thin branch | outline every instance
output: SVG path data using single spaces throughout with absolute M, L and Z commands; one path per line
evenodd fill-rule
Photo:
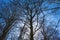
M 47 11 L 51 10 L 60 9 L 60 7 L 56 7 L 54 8 L 46 9 L 42 9 L 43 11 Z

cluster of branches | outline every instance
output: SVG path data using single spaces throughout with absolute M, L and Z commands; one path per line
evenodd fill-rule
M 23 40 L 22 36 L 23 36 L 23 33 L 26 34 L 29 36 L 29 39 L 28 40 L 36 40 L 34 39 L 34 36 L 37 33 L 37 31 L 39 31 L 41 29 L 42 29 L 41 32 L 44 37 L 44 40 L 50 40 L 50 38 L 55 33 L 56 30 L 53 31 L 49 36 L 47 33 L 45 29 L 46 28 L 44 23 L 45 23 L 45 17 L 49 13 L 45 14 L 44 12 L 46 11 L 49 11 L 50 10 L 60 9 L 60 7 L 55 7 L 55 8 L 44 8 L 44 9 L 42 7 L 43 4 L 46 0 L 37 0 L 37 1 L 34 1 L 34 0 L 26 0 L 26 2 L 24 4 L 20 3 L 20 0 L 15 0 L 10 2 L 9 7 L 7 7 L 4 9 L 5 11 L 9 15 L 9 14 L 13 14 L 10 16 L 8 17 L 8 19 L 5 18 L 2 14 L 5 14 L 3 13 L 1 14 L 0 18 L 4 18 L 5 21 L 6 21 L 6 25 L 2 32 L 3 32 L 2 35 L 0 36 L 0 40 L 5 40 L 5 38 L 9 30 L 11 29 L 12 26 L 11 25 L 13 25 L 14 22 L 15 22 L 16 20 L 24 22 L 24 25 L 23 28 L 21 29 L 20 35 L 19 37 L 18 40 Z M 26 31 L 24 29 L 27 26 L 27 29 L 29 28 L 30 30 L 29 34 L 26 33 Z M 59 4 L 58 1 L 57 2 L 55 1 L 52 2 L 50 1 L 50 2 L 47 0 L 48 3 L 58 3 Z M 60 21 L 60 20 L 58 20 L 57 25 L 55 24 L 55 27 L 57 27 Z M 11 10 L 11 8 L 14 8 Z M 36 22 L 36 25 L 34 24 Z M 13 6 L 11 7 L 11 6 Z M 51 12 L 51 13 L 53 13 Z M 36 27 L 34 28 L 34 27 Z M 13 10 L 13 11 L 12 11 Z M 3 11 L 4 12 L 4 11 Z M 48 28 L 47 28 L 48 29 Z M 56 28 L 55 28 L 56 29 Z M 25 31 L 25 32 L 24 31 Z

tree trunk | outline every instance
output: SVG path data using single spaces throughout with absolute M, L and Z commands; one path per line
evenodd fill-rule
M 49 38 L 48 37 L 44 37 L 44 40 L 49 40 Z
M 30 40 L 34 40 L 33 35 L 33 26 L 31 24 L 30 31 Z
M 46 36 L 45 38 L 44 36 L 44 40 L 47 40 Z
M 32 14 L 31 12 L 30 19 L 31 17 L 30 22 L 30 40 L 34 40 L 33 35 L 33 30 L 32 19 Z
M 10 18 L 12 19 L 9 19 L 4 29 L 3 28 L 3 32 L 1 36 L 0 35 L 0 40 L 5 40 L 5 38 L 8 32 L 11 28 L 11 26 L 15 20 L 13 19 L 15 18 Z

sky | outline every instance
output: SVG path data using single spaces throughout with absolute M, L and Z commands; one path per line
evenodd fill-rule
M 47 15 L 49 17 L 46 19 L 51 21 L 52 20 L 56 21 L 54 20 L 58 21 L 56 20 L 60 19 L 60 10 L 59 10 L 55 12 L 54 12 L 53 16 L 51 12 L 51 16 Z M 52 8 L 55 7 L 59 6 L 60 8 L 60 3 L 59 5 L 55 4 L 47 4 L 46 1 L 44 5 L 46 6 L 41 5 L 44 7 Z M 0 0 L 0 5 L 1 5 L 4 7 L 4 5 L 9 5 L 7 4 L 11 1 L 9 0 Z M 4 20 L 0 18 L 0 23 L 4 21 Z M 22 3 L 24 3 L 24 0 L 21 0 Z M 0 6 L 0 12 L 2 7 Z M 59 26 L 58 31 L 60 28 Z M 47 13 L 46 11 L 45 13 Z M 49 5 L 49 6 L 48 7 L 48 5 Z M 16 32 L 15 31 L 15 33 L 16 33 Z
M 44 5 L 46 6 L 41 5 L 44 7 L 52 8 L 55 7 L 59 6 L 60 8 L 60 4 L 57 4 L 59 5 L 52 3 L 54 4 L 49 4 L 45 2 Z M 52 19 L 56 20 L 60 18 L 60 10 L 57 10 L 54 14 L 54 18 Z M 2 5 L 6 5 L 4 3 L 8 4 L 11 0 L 0 0 L 0 6 L 1 4 L 0 9 Z M 24 0 L 19 0 L 23 3 L 26 1 Z M 0 10 L 1 12 L 1 8 Z M 1 18 L 0 20 L 2 20 Z M 49 6 L 48 7 L 48 5 L 49 5 Z M 51 14 L 52 14 L 52 13 L 51 12 Z

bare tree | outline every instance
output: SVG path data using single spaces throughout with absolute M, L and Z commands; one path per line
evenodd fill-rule
M 50 8 L 46 7 L 44 8 L 42 7 L 44 3 L 46 0 L 35 0 L 37 1 L 31 0 L 25 0 L 27 1 L 23 4 L 19 2 L 21 1 L 17 0 L 11 1 L 11 5 L 10 3 L 11 7 L 13 4 L 13 7 L 12 11 L 13 9 L 12 16 L 7 19 L 6 22 L 6 26 L 3 30 L 3 33 L 1 37 L 0 36 L 0 40 L 4 40 L 4 38 L 5 38 L 7 33 L 11 28 L 11 26 L 16 20 L 24 22 L 24 25 L 22 29 L 21 30 L 20 36 L 19 36 L 18 40 L 23 40 L 22 37 L 24 33 L 27 33 L 23 31 L 26 31 L 24 29 L 27 25 L 27 28 L 31 29 L 30 30 L 29 36 L 29 40 L 34 40 L 34 36 L 35 36 L 38 30 L 39 32 L 41 28 L 42 29 L 41 33 L 43 34 L 44 38 L 44 40 L 49 40 L 50 36 L 49 35 L 49 39 L 46 32 L 45 31 L 45 26 L 44 21 L 45 23 L 45 16 L 49 13 L 45 14 L 44 12 L 51 10 L 60 9 L 60 7 Z M 55 1 L 51 2 L 50 0 L 50 2 L 47 0 L 48 3 L 59 3 Z M 8 12 L 11 10 L 7 11 L 7 14 L 11 12 Z M 8 9 L 9 9 L 9 8 L 8 7 Z M 52 12 L 51 11 L 51 13 L 52 13 Z M 20 16 L 20 14 L 21 14 L 21 15 Z M 3 18 L 4 18 L 4 17 L 3 16 Z M 59 21 L 58 20 L 58 22 L 59 22 Z M 53 35 L 53 32 L 52 33 Z
M 47 14 L 44 13 L 44 11 L 48 11 L 48 10 L 54 10 L 54 9 L 57 9 L 60 8 L 60 7 L 52 8 L 51 9 L 43 9 L 43 8 L 41 8 L 41 5 L 43 4 L 44 1 L 42 0 L 42 1 L 40 1 L 39 0 L 37 2 L 33 2 L 29 0 L 28 2 L 25 3 L 25 5 L 23 5 L 23 9 L 25 10 L 21 12 L 24 12 L 26 17 L 27 17 L 27 19 L 25 18 L 27 21 L 24 22 L 27 22 L 28 25 L 31 27 L 27 27 L 30 28 L 30 40 L 34 40 L 34 37 L 33 36 L 36 34 L 37 31 L 41 28 L 42 28 L 43 32 L 42 34 L 44 34 L 44 40 L 48 40 L 49 38 L 47 37 L 47 34 L 46 34 L 44 29 L 46 28 L 44 27 L 44 22 L 45 20 L 44 20 L 45 18 L 44 18 Z M 37 21 L 37 24 L 35 30 L 33 31 L 34 26 L 33 26 L 35 21 L 36 22 Z M 30 6 L 33 5 L 33 7 Z M 40 26 L 37 25 L 40 24 Z M 41 22 L 41 23 L 38 23 Z M 40 3 L 40 2 L 42 2 Z M 41 18 L 43 18 L 41 19 Z M 54 3 L 54 2 L 53 2 Z M 41 15 L 42 14 L 42 15 Z M 41 15 L 41 16 L 40 15 Z M 40 17 L 39 16 L 40 16 Z M 28 24 L 29 23 L 29 24 Z

